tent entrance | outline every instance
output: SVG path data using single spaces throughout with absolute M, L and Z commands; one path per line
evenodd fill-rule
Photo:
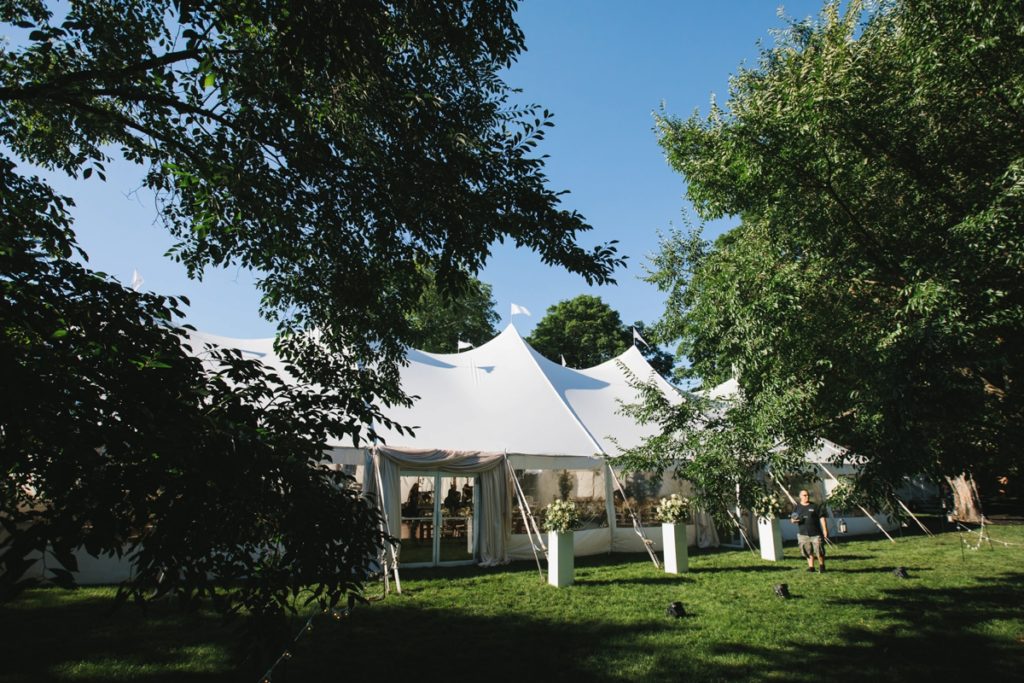
M 476 477 L 460 477 L 439 473 L 402 471 L 400 476 L 402 496 L 400 536 L 401 540 L 400 563 L 407 567 L 444 566 L 473 563 L 476 558 L 475 536 L 473 530 L 475 525 Z

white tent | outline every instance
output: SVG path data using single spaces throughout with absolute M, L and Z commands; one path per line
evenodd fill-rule
M 621 412 L 622 404 L 638 401 L 632 380 L 655 381 L 670 401 L 682 401 L 680 393 L 657 374 L 635 347 L 599 366 L 582 370 L 568 368 L 540 356 L 511 325 L 489 342 L 463 353 L 437 354 L 410 349 L 401 372 L 402 389 L 418 399 L 411 406 L 388 409 L 388 417 L 399 424 L 414 429 L 414 435 L 378 428 L 395 467 L 406 472 L 429 470 L 466 476 L 481 471 L 445 467 L 444 454 L 478 454 L 480 464 L 490 455 L 506 454 L 512 467 L 520 471 L 590 471 L 590 479 L 572 484 L 579 489 L 585 487 L 595 506 L 603 506 L 605 514 L 602 526 L 577 532 L 577 554 L 591 554 L 613 550 L 643 551 L 643 544 L 631 529 L 616 529 L 611 479 L 603 456 L 614 456 L 619 450 L 637 445 L 656 428 L 639 424 Z M 281 363 L 273 352 L 272 339 L 240 340 L 193 332 L 193 348 L 196 353 L 207 343 L 236 349 L 280 369 Z M 406 493 L 385 473 L 385 505 L 391 534 L 399 536 L 400 499 Z M 332 444 L 332 458 L 337 464 L 351 468 L 367 464 L 367 449 L 344 443 Z M 527 537 L 512 536 L 505 552 L 513 559 L 533 557 Z M 377 490 L 376 475 L 369 467 L 363 470 L 364 487 Z M 501 520 L 510 517 L 509 511 L 500 508 L 493 515 Z M 649 537 L 660 546 L 659 529 L 652 529 Z M 421 468 L 413 461 L 426 457 L 428 461 Z M 550 500 L 531 500 L 540 507 Z M 477 518 L 478 529 L 487 527 Z

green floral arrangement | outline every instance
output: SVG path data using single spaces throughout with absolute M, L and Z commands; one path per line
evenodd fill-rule
M 573 500 L 555 500 L 546 507 L 543 525 L 544 531 L 565 532 L 571 531 L 581 526 L 581 519 L 579 510 Z
M 664 523 L 677 523 L 685 521 L 688 518 L 690 509 L 690 500 L 677 494 L 672 494 L 667 498 L 662 498 L 656 508 L 655 515 L 658 520 Z

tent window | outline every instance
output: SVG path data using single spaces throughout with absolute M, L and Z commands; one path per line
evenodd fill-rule
M 620 477 L 629 506 L 639 517 L 643 526 L 657 526 L 661 523 L 655 516 L 655 510 L 661 498 L 674 494 L 686 497 L 692 497 L 692 486 L 687 482 L 679 480 L 669 475 L 659 476 L 653 473 L 632 473 L 627 476 Z M 620 493 L 616 491 L 614 499 L 618 527 L 628 527 L 633 523 Z
M 472 562 L 474 558 L 474 529 L 475 477 L 460 477 L 447 474 L 418 472 L 401 474 L 401 548 L 400 561 L 404 564 L 431 565 Z
M 582 517 L 582 529 L 591 529 L 609 527 L 605 503 L 605 480 L 603 468 L 578 470 L 515 470 L 516 477 L 523 490 L 532 515 L 537 519 L 537 523 L 543 525 L 544 511 L 547 505 L 556 500 L 573 500 L 579 509 Z M 513 519 L 513 533 L 522 534 L 526 533 L 517 501 Z

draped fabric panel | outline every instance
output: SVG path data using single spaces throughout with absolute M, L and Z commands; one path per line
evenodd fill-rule
M 512 512 L 511 487 L 503 453 L 490 453 L 475 451 L 456 451 L 436 449 L 402 449 L 379 447 L 375 451 L 383 487 L 383 495 L 379 494 L 371 455 L 367 455 L 367 464 L 363 491 L 383 502 L 381 508 L 387 520 L 388 533 L 395 538 L 400 538 L 401 510 L 401 471 L 438 472 L 460 476 L 477 475 L 479 481 L 478 518 L 479 558 L 481 566 L 504 564 L 510 561 L 511 516 Z
M 697 540 L 697 546 L 700 548 L 719 547 L 720 541 L 715 526 L 713 517 L 705 512 L 698 510 L 693 515 L 696 528 Z

